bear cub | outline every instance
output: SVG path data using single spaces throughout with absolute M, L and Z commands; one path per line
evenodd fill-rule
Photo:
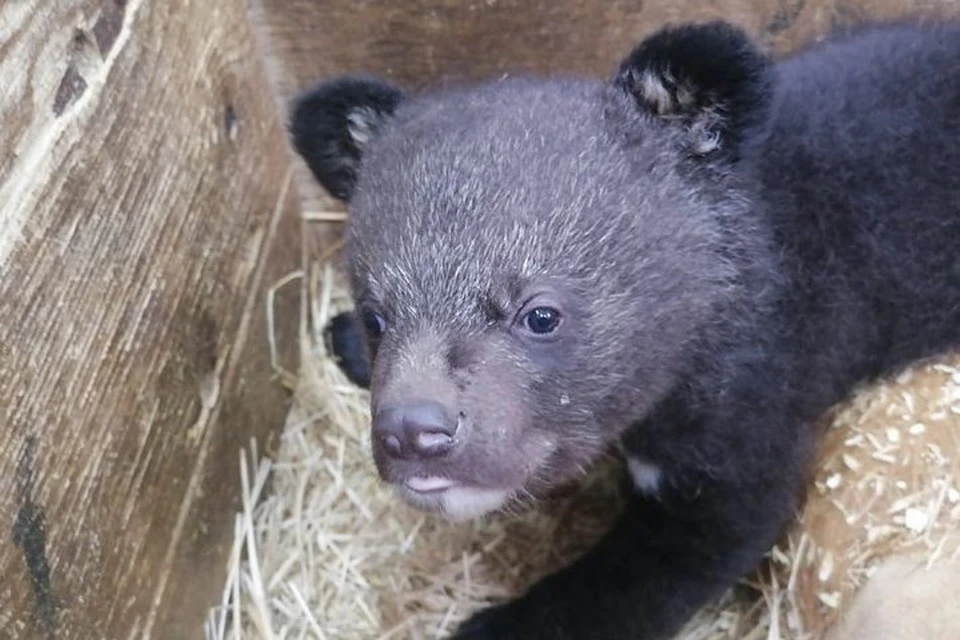
M 299 95 L 289 116 L 292 141 L 321 185 L 348 204 L 347 268 L 356 310 L 333 331 L 339 346 L 355 353 L 345 364 L 353 379 L 371 389 L 373 456 L 379 475 L 409 504 L 456 519 L 476 517 L 541 495 L 580 476 L 608 447 L 622 450 L 634 484 L 628 506 L 607 536 L 583 557 L 532 586 L 522 597 L 479 612 L 455 631 L 460 640 L 643 640 L 671 637 L 703 606 L 756 566 L 797 512 L 816 434 L 812 424 L 859 383 L 960 343 L 960 25 L 946 22 L 904 21 L 866 26 L 833 36 L 781 60 L 764 54 L 738 27 L 722 22 L 665 26 L 639 43 L 606 81 L 569 76 L 509 77 L 410 94 L 382 80 L 357 74 L 331 79 Z

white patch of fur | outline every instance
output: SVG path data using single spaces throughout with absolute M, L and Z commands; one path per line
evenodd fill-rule
M 510 494 L 506 490 L 498 489 L 488 489 L 469 487 L 452 487 L 444 492 L 442 496 L 442 510 L 445 517 L 454 522 L 460 522 L 482 516 L 501 508 L 507 501 Z
M 627 456 L 627 462 L 628 470 L 631 476 L 635 489 L 641 493 L 648 495 L 656 494 L 658 492 L 661 480 L 661 471 L 659 467 L 652 463 L 635 456 Z
M 374 131 L 374 125 L 378 117 L 377 112 L 368 107 L 358 107 L 347 113 L 348 129 L 350 136 L 358 146 L 363 146 L 373 137 Z
M 692 152 L 700 155 L 704 155 L 717 150 L 720 146 L 721 138 L 719 132 L 713 129 L 706 123 L 701 122 L 691 128 L 691 148 Z
M 642 76 L 639 84 L 643 98 L 658 114 L 663 115 L 669 113 L 674 110 L 674 102 L 673 97 L 664 84 L 661 76 L 651 71 L 645 71 Z

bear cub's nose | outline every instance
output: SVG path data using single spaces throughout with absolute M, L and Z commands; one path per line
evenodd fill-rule
M 426 401 L 386 406 L 379 410 L 374 418 L 373 425 L 374 445 L 380 447 L 388 457 L 403 459 L 428 458 L 444 455 L 453 449 L 459 422 L 456 416 L 451 416 L 441 403 Z

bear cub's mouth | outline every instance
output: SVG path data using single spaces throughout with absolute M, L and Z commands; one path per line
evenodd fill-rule
M 437 476 L 414 476 L 406 480 L 404 484 L 406 488 L 416 493 L 423 494 L 429 494 L 442 492 L 459 484 L 455 481 L 448 478 Z

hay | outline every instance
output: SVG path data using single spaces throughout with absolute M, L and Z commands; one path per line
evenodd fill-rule
M 791 538 L 804 537 L 806 553 L 793 561 L 805 567 L 797 583 L 797 614 L 807 629 L 820 633 L 837 618 L 884 559 L 896 556 L 924 557 L 926 566 L 955 559 L 960 550 L 960 359 L 945 357 L 910 367 L 891 380 L 863 388 L 839 410 L 823 440 L 817 472 L 800 527 Z
M 348 382 L 329 356 L 320 332 L 332 315 L 350 306 L 342 277 L 325 259 L 277 285 L 300 281 L 308 310 L 302 338 L 302 365 L 297 377 L 278 370 L 283 381 L 295 386 L 295 401 L 276 451 L 261 460 L 253 442 L 249 457 L 241 456 L 243 512 L 237 516 L 233 549 L 221 604 L 209 612 L 207 640 L 305 638 L 323 640 L 441 639 L 474 610 L 521 592 L 538 577 L 575 557 L 605 531 L 617 511 L 619 462 L 602 463 L 573 493 L 524 512 L 490 517 L 482 522 L 452 524 L 407 507 L 379 482 L 369 453 L 367 394 Z M 960 397 L 960 385 L 929 383 L 941 397 L 897 396 L 897 387 L 911 382 L 905 378 L 861 391 L 834 420 L 821 455 L 823 463 L 800 528 L 790 533 L 770 554 L 771 560 L 719 602 L 700 613 L 679 637 L 683 640 L 803 640 L 816 637 L 868 575 L 872 563 L 897 549 L 924 545 L 932 557 L 946 552 L 943 534 L 957 522 L 956 458 L 935 441 L 924 453 L 907 443 L 923 442 L 937 424 L 948 424 Z M 941 374 L 960 383 L 960 373 L 941 364 L 921 369 L 925 375 Z M 331 221 L 337 214 L 311 214 L 308 219 Z M 878 497 L 874 488 L 877 475 L 887 478 Z M 922 459 L 931 471 L 921 472 L 916 462 Z

